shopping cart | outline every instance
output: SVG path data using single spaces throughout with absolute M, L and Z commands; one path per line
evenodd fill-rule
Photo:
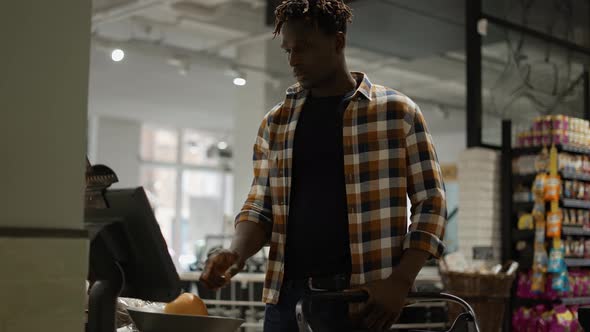
M 310 292 L 299 301 L 296 307 L 296 316 L 299 328 L 299 332 L 313 332 L 314 330 L 310 323 L 310 317 L 313 315 L 311 303 L 314 301 L 339 301 L 351 303 L 358 303 L 367 301 L 368 295 L 364 290 L 343 292 L 321 291 L 314 290 Z M 459 297 L 445 293 L 429 293 L 418 292 L 414 293 L 410 293 L 407 298 L 408 302 L 429 302 L 438 301 L 453 302 L 458 304 L 463 308 L 464 312 L 459 314 L 447 332 L 480 332 L 479 327 L 477 322 L 475 313 L 469 304 Z M 392 331 L 402 330 L 407 331 L 402 324 L 392 326 Z M 427 331 L 418 329 L 409 330 L 415 332 Z

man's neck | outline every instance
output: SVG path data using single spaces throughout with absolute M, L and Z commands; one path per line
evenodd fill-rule
M 323 97 L 343 95 L 355 89 L 357 85 L 357 83 L 352 75 L 345 66 L 344 68 L 343 68 L 332 75 L 330 79 L 320 84 L 320 86 L 316 88 L 311 88 L 311 95 L 317 97 Z

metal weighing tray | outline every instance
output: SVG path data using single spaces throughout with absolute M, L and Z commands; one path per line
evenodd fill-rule
M 137 328 L 142 332 L 235 332 L 245 321 L 242 319 L 208 316 L 178 315 L 176 314 L 168 314 L 151 309 L 127 308 L 130 316 Z

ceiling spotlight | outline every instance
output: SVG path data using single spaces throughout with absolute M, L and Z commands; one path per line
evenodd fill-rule
M 112 51 L 111 55 L 111 59 L 115 62 L 119 62 L 123 60 L 125 56 L 125 54 L 123 50 L 120 49 L 116 49 Z
M 221 141 L 217 144 L 217 148 L 220 150 L 226 150 L 228 148 L 228 144 L 226 142 L 222 141 Z
M 244 86 L 246 83 L 246 79 L 245 79 L 241 77 L 238 77 L 233 80 L 233 84 L 237 86 Z

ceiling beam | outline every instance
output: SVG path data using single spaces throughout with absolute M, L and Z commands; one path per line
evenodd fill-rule
M 179 0 L 138 0 L 117 6 L 93 13 L 92 18 L 92 27 L 93 31 L 99 26 L 106 23 L 122 20 L 137 14 L 142 11 L 158 6 L 171 4 Z

